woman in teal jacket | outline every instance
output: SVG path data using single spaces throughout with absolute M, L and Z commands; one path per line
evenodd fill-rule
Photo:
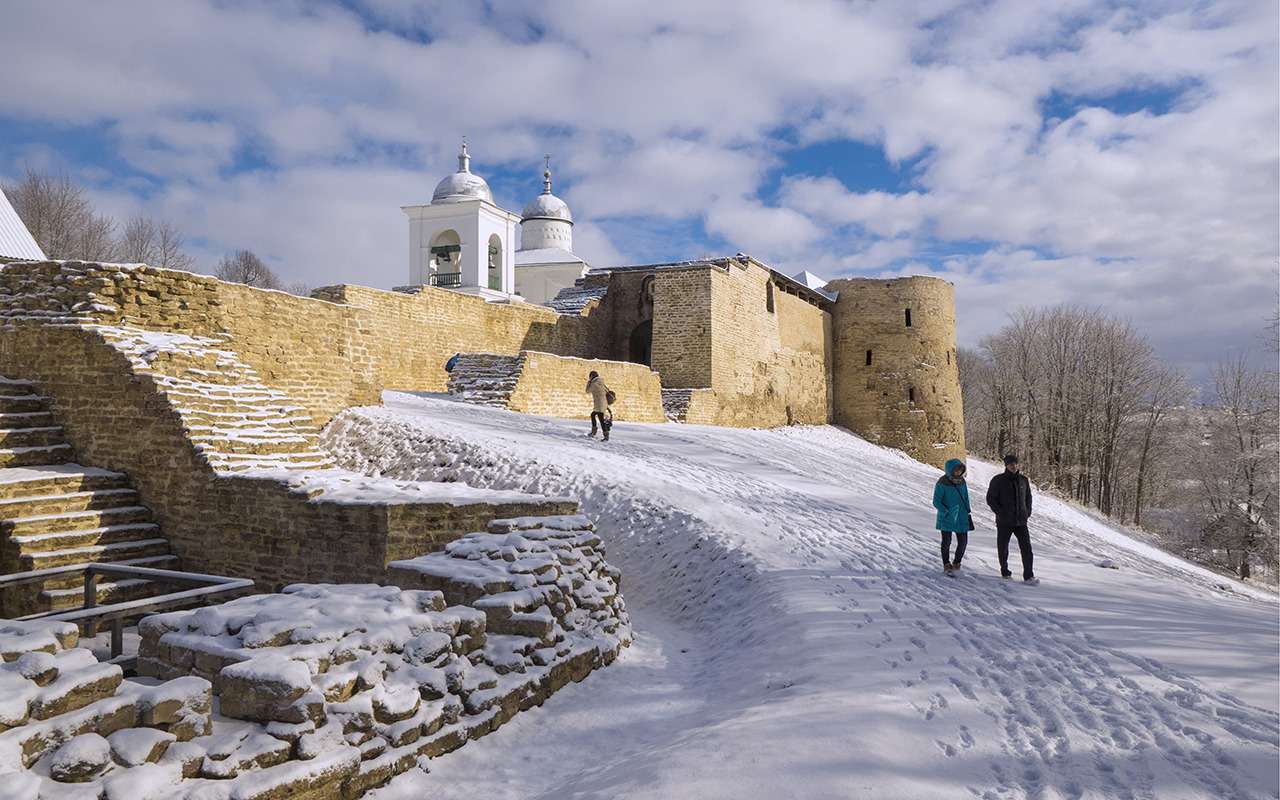
M 936 483 L 933 498 L 933 505 L 937 511 L 936 527 L 941 533 L 941 552 L 945 573 L 950 574 L 959 569 L 966 549 L 968 532 L 974 528 L 972 520 L 967 486 L 964 476 L 967 468 L 959 458 L 946 461 L 944 474 Z M 953 532 L 957 543 L 953 561 L 950 554 Z

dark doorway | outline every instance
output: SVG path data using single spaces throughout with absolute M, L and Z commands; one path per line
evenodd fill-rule
M 637 325 L 630 337 L 630 354 L 629 361 L 651 366 L 652 334 L 652 320 L 647 320 Z

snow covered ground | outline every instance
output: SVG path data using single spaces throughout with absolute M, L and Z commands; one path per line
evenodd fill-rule
M 612 561 L 620 570 L 637 640 L 621 659 L 488 736 L 374 793 L 377 800 L 492 798 L 1269 798 L 1280 797 L 1280 625 L 1275 598 L 1196 567 L 1126 537 L 1061 502 L 1039 495 L 1032 525 L 1040 587 L 999 579 L 992 522 L 981 501 L 993 464 L 970 464 L 976 523 L 961 579 L 943 577 L 929 504 L 936 471 L 829 426 L 759 431 L 680 425 L 617 424 L 609 444 L 584 438 L 584 423 L 526 416 L 447 400 L 388 392 L 383 407 L 346 411 L 325 434 L 342 465 L 399 479 L 466 480 L 474 485 L 577 497 L 598 523 Z

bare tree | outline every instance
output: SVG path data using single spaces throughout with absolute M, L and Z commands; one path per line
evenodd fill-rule
M 278 277 L 262 260 L 249 250 L 241 250 L 232 255 L 224 257 L 218 266 L 215 275 L 222 280 L 268 289 L 282 289 L 282 283 Z
M 1267 373 L 1250 369 L 1246 354 L 1218 363 L 1213 372 L 1215 403 L 1201 457 L 1197 461 L 1197 478 L 1202 500 L 1208 512 L 1203 541 L 1210 549 L 1225 551 L 1228 564 L 1241 578 L 1250 578 L 1255 560 L 1263 560 L 1272 567 L 1277 549 L 1277 456 L 1278 423 L 1277 400 L 1274 382 Z
M 115 223 L 109 218 L 95 213 L 83 189 L 65 175 L 57 176 L 44 175 L 28 170 L 21 182 L 4 188 L 19 216 L 47 256 L 51 258 L 96 261 L 112 261 L 116 256 L 116 244 L 114 238 Z
M 1187 402 L 1190 391 L 1183 374 L 1160 365 L 1155 367 L 1149 376 L 1140 419 L 1140 429 L 1134 491 L 1134 524 L 1141 525 L 1143 504 L 1152 467 L 1169 443 L 1170 437 L 1161 435 L 1171 411 Z
M 138 262 L 164 268 L 188 270 L 194 262 L 192 258 L 183 251 L 184 237 L 173 225 L 165 221 L 158 222 L 150 217 L 136 216 L 126 223 L 119 241 L 117 257 L 126 262 Z
M 311 288 L 306 282 L 299 281 L 288 284 L 283 290 L 296 296 L 305 297 L 310 297 Z

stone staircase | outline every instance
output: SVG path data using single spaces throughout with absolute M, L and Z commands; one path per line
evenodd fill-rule
M 335 466 L 332 456 L 319 444 L 320 431 L 304 407 L 298 406 L 285 394 L 264 384 L 256 372 L 216 339 L 122 328 L 103 328 L 103 336 L 132 360 L 135 372 L 152 378 L 179 415 L 189 439 L 207 462 L 216 472 L 235 472 L 257 469 L 323 469 Z
M 682 423 L 686 421 L 688 409 L 692 395 L 692 389 L 662 388 L 662 402 L 665 415 L 669 420 Z
M 30 383 L 0 378 L 0 500 L 0 572 L 9 573 L 91 562 L 112 562 L 160 568 L 176 568 L 179 560 L 171 553 L 169 543 L 123 474 L 70 463 L 71 450 L 49 412 L 46 401 Z M 0 598 L 0 617 L 77 607 L 83 602 L 83 578 L 76 575 L 50 579 L 33 588 L 17 589 Z M 154 587 L 146 580 L 100 581 L 97 590 L 99 604 L 147 596 Z
M 463 401 L 474 404 L 505 408 L 517 384 L 524 366 L 525 357 L 521 355 L 512 356 L 492 354 L 461 354 L 449 378 L 448 385 L 449 392 L 459 396 Z

